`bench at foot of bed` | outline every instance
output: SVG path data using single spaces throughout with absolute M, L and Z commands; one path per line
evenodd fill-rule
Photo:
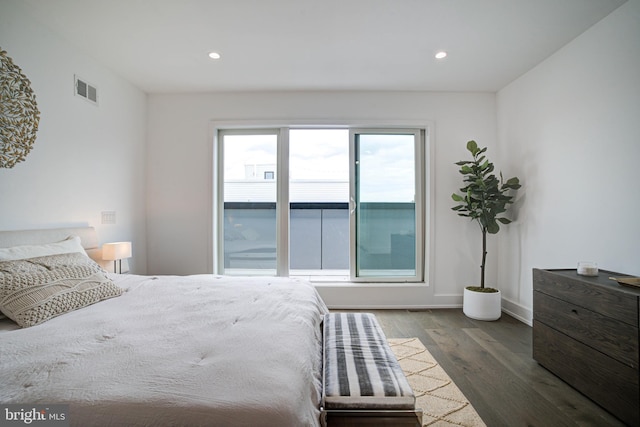
M 322 418 L 323 424 L 329 427 L 341 426 L 421 426 L 422 412 L 415 408 L 415 396 L 374 315 L 369 313 L 332 313 L 324 316 L 323 389 Z

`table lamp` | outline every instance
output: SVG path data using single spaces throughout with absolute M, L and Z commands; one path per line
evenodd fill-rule
M 102 259 L 105 260 L 114 262 L 114 273 L 120 274 L 122 270 L 122 259 L 130 258 L 132 255 L 132 247 L 131 242 L 116 242 L 112 243 L 107 243 L 102 246 Z M 116 271 L 116 265 L 118 265 L 118 271 Z

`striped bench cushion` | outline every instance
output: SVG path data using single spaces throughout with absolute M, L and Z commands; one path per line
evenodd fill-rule
M 374 315 L 369 313 L 331 313 L 324 316 L 324 386 L 323 391 L 324 409 L 329 410 L 346 409 L 381 410 L 413 410 L 415 406 L 415 396 L 387 342 L 386 338 Z

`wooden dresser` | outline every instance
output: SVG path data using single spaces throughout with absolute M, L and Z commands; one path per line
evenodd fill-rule
M 639 311 L 640 289 L 622 286 L 608 277 L 619 277 L 627 275 L 600 270 L 598 277 L 579 276 L 575 269 L 551 270 L 533 269 L 533 359 L 632 427 L 640 425 L 639 331 L 640 317 Z

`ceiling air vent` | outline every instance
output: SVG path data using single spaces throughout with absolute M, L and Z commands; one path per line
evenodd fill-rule
M 97 89 L 93 84 L 88 83 L 83 79 L 77 76 L 74 76 L 75 85 L 75 95 L 79 96 L 92 103 L 97 106 L 98 100 Z

